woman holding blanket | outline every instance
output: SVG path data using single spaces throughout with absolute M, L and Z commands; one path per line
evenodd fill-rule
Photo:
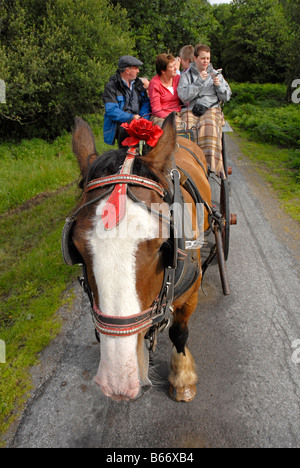
M 224 119 L 220 106 L 220 102 L 225 102 L 229 100 L 231 96 L 231 91 L 229 86 L 221 74 L 219 70 L 214 70 L 210 62 L 211 55 L 210 48 L 205 45 L 199 44 L 195 47 L 194 56 L 194 62 L 186 72 L 181 75 L 177 91 L 179 97 L 186 107 L 182 111 L 181 117 L 186 123 L 188 128 L 196 127 L 198 130 L 198 143 L 205 154 L 210 171 L 215 173 L 219 176 L 224 177 L 224 171 L 222 157 L 222 127 L 224 124 Z

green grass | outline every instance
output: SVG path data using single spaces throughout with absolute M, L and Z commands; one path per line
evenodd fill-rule
M 241 84 L 231 84 L 231 85 L 233 93 L 232 98 L 226 105 L 226 114 L 233 124 L 250 132 L 256 140 L 277 145 L 282 147 L 295 149 L 295 154 L 298 158 L 299 163 L 300 147 L 300 104 L 286 103 L 285 96 L 286 89 L 284 85 L 263 84 L 263 85 L 245 83 Z
M 27 397 L 31 386 L 29 367 L 37 363 L 37 353 L 42 350 L 59 331 L 61 324 L 56 312 L 58 308 L 63 302 L 63 293 L 77 272 L 63 264 L 60 247 L 60 239 L 65 216 L 71 211 L 75 201 L 75 190 L 72 186 L 31 209 L 0 218 L 0 236 L 4 241 L 1 245 L 0 304 L 0 336 L 6 345 L 6 364 L 0 364 L 0 433 L 5 431 L 17 413 L 15 408 L 20 408 Z
M 18 145 L 6 144 L 0 145 L 0 161 L 1 165 L 0 180 L 1 194 L 0 213 L 0 340 L 4 340 L 6 347 L 6 364 L 0 363 L 0 446 L 4 444 L 4 434 L 22 409 L 30 393 L 31 387 L 30 367 L 38 363 L 38 355 L 60 331 L 62 323 L 57 313 L 58 308 L 65 303 L 64 292 L 80 271 L 78 267 L 69 267 L 64 264 L 61 252 L 61 234 L 65 219 L 76 205 L 78 193 L 75 182 L 79 176 L 79 170 L 76 159 L 71 150 L 71 135 L 66 134 L 51 144 L 41 140 L 24 141 Z M 101 138 L 102 119 L 92 115 L 89 119 L 95 133 L 97 148 L 100 153 L 107 149 Z M 27 201 L 45 191 L 47 196 L 37 197 L 33 203 Z M 70 313 L 73 308 L 70 302 Z
M 286 87 L 280 84 L 266 84 L 232 83 L 231 87 L 233 92 L 232 100 L 226 104 L 224 111 L 227 119 L 238 134 L 242 136 L 241 147 L 244 154 L 250 158 L 259 172 L 272 186 L 287 213 L 296 220 L 300 221 L 300 114 L 300 104 L 288 104 L 285 99 Z
M 8 144 L 2 144 L 1 149 L 0 162 L 1 166 L 0 181 L 0 214 L 12 209 L 24 203 L 42 192 L 52 192 L 73 181 L 78 175 L 78 169 L 74 161 L 74 156 L 71 149 L 71 136 L 66 134 L 51 144 L 37 139 L 29 141 L 25 140 L 18 145 Z
M 291 156 L 291 150 L 280 148 L 276 146 L 264 143 L 256 142 L 249 140 L 249 133 L 241 130 L 235 127 L 236 132 L 239 136 L 239 145 L 243 154 L 249 158 L 257 171 L 272 187 L 281 203 L 284 210 L 296 221 L 300 222 L 300 188 L 298 171 L 294 171 L 290 166 Z

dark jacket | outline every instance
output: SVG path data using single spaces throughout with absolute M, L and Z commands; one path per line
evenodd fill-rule
M 104 125 L 103 129 L 104 133 L 104 142 L 113 145 L 115 141 L 118 124 L 131 121 L 134 113 L 127 112 L 124 108 L 126 101 L 126 95 L 128 92 L 128 88 L 122 79 L 119 71 L 117 71 L 115 75 L 110 78 L 108 83 L 105 88 L 103 96 L 104 105 L 105 105 Z M 138 77 L 133 84 L 134 101 L 137 103 L 137 114 L 144 118 L 149 119 L 151 115 L 150 101 L 142 82 Z

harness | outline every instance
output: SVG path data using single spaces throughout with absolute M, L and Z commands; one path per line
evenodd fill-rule
M 162 185 L 150 179 L 131 174 L 134 159 L 138 153 L 138 148 L 131 147 L 127 152 L 125 161 L 118 174 L 100 178 L 90 181 L 85 188 L 85 194 L 99 188 L 108 187 L 108 190 L 79 207 L 75 213 L 66 220 L 62 236 L 62 250 L 65 263 L 69 265 L 83 264 L 83 276 L 77 279 L 89 298 L 92 310 L 92 316 L 97 333 L 119 337 L 132 335 L 148 329 L 144 339 L 148 340 L 148 348 L 154 351 L 157 340 L 157 334 L 169 325 L 173 301 L 191 287 L 200 275 L 201 267 L 194 256 L 193 245 L 186 249 L 185 238 L 176 235 L 182 231 L 183 198 L 180 185 L 180 178 L 183 173 L 185 177 L 184 188 L 190 193 L 195 203 L 202 203 L 212 216 L 212 210 L 202 198 L 194 182 L 183 170 L 174 166 L 170 174 L 170 191 L 166 191 Z M 153 302 L 150 308 L 135 315 L 124 317 L 114 317 L 103 314 L 95 302 L 93 294 L 88 283 L 86 267 L 80 254 L 73 243 L 72 234 L 78 215 L 84 208 L 109 196 L 102 213 L 107 209 L 103 222 L 106 230 L 112 229 L 122 221 L 126 211 L 126 196 L 123 197 L 120 204 L 120 193 L 126 195 L 146 210 L 169 223 L 170 229 L 170 237 L 166 245 L 168 252 L 163 281 L 160 292 Z M 143 187 L 155 191 L 163 201 L 168 200 L 168 204 L 172 207 L 168 216 L 150 209 L 145 203 L 135 197 L 130 188 L 132 186 Z M 110 207 L 115 207 L 114 216 L 110 215 Z

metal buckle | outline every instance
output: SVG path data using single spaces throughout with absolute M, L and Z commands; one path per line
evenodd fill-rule
M 159 325 L 158 328 L 158 332 L 161 332 L 168 328 L 171 322 L 171 318 L 166 318 L 168 319 L 164 319 Z
M 79 277 L 78 275 L 77 279 L 80 285 L 80 286 L 85 293 L 87 294 L 88 292 L 86 281 L 84 277 L 83 276 Z
M 181 176 L 179 170 L 177 168 L 173 168 L 170 172 L 170 177 L 171 175 L 172 180 L 174 180 L 174 172 L 177 172 L 178 176 L 178 180 L 180 180 Z
M 191 241 L 185 241 L 185 248 L 186 250 L 195 249 L 199 249 L 204 246 L 208 244 L 207 241 L 203 241 L 202 238 L 200 240 L 198 239 Z
M 145 336 L 146 346 L 148 350 L 154 352 L 157 344 L 157 326 L 155 326 L 150 328 Z

